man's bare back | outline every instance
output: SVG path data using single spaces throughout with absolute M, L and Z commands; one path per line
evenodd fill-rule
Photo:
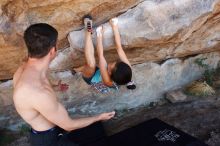
M 71 131 L 77 129 L 85 127 L 97 121 L 103 120 L 107 120 L 113 117 L 115 113 L 114 112 L 106 113 L 91 117 L 78 119 L 71 119 L 63 105 L 59 102 L 47 78 L 47 65 L 39 63 L 39 59 L 30 59 L 27 63 L 21 66 L 16 72 L 14 76 L 14 94 L 13 98 L 16 109 L 22 118 L 29 124 L 30 124 L 33 129 L 39 131 L 44 131 L 49 129 L 55 126 L 59 126 L 67 131 Z M 41 63 L 45 61 L 40 61 Z
M 27 66 L 27 64 L 24 64 L 18 69 L 14 75 L 13 81 L 14 85 L 14 96 L 13 98 L 15 106 L 17 111 L 20 115 L 27 123 L 31 125 L 32 128 L 38 131 L 42 131 L 47 130 L 55 126 L 55 125 L 42 116 L 35 108 L 37 103 L 43 103 L 44 101 L 40 96 L 39 98 L 39 93 L 42 94 L 42 92 L 46 94 L 49 92 L 50 94 L 55 96 L 49 96 L 49 95 L 45 98 L 48 98 L 52 100 L 56 100 L 56 96 L 47 78 L 42 77 L 39 73 L 32 68 Z

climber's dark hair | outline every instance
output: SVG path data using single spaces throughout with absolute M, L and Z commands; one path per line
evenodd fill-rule
M 56 47 L 57 37 L 58 39 L 58 33 L 56 29 L 48 24 L 44 23 L 36 23 L 38 24 L 34 24 L 28 27 L 24 33 L 24 38 L 28 51 L 28 56 L 32 58 L 41 58 L 47 55 L 50 51 L 52 47 Z
M 120 61 L 121 62 L 117 62 L 115 65 L 115 66 L 112 71 L 111 78 L 116 84 L 120 85 L 124 85 L 130 82 L 132 77 L 132 71 L 129 65 L 125 63 Z
M 112 71 L 111 78 L 117 85 L 124 85 L 130 82 L 132 77 L 132 71 L 129 65 L 121 61 L 119 63 L 118 61 L 115 65 L 115 66 Z

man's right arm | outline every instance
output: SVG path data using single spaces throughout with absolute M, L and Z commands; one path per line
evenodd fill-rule
M 69 117 L 68 113 L 62 104 L 59 103 L 55 97 L 49 93 L 41 93 L 40 97 L 36 103 L 35 101 L 35 106 L 36 110 L 40 112 L 41 116 L 42 115 L 51 122 L 56 125 L 62 128 L 67 131 L 70 131 L 82 128 L 87 126 L 95 122 L 104 120 L 108 120 L 115 116 L 115 112 L 103 113 L 102 114 L 91 117 L 86 118 L 72 119 Z

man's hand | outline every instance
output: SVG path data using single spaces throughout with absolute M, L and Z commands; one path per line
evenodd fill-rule
M 112 112 L 99 114 L 101 115 L 99 115 L 99 120 L 101 121 L 105 121 L 110 119 L 114 117 L 115 115 L 115 111 Z

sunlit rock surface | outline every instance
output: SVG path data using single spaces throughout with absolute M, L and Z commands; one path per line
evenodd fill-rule
M 112 17 L 118 15 L 119 19 L 119 23 L 120 33 L 122 37 L 122 43 L 132 64 L 141 63 L 148 61 L 159 61 L 171 58 L 182 57 L 190 55 L 214 51 L 219 49 L 220 2 L 219 0 L 158 0 L 122 0 L 118 1 L 110 0 L 56 0 L 52 1 L 34 0 L 0 0 L 0 79 L 10 79 L 18 66 L 26 55 L 26 48 L 23 41 L 23 31 L 31 24 L 41 22 L 48 23 L 54 26 L 59 32 L 59 48 L 63 51 L 70 51 L 68 55 L 61 59 L 62 64 L 51 69 L 57 71 L 64 70 L 84 64 L 83 49 L 83 30 L 82 19 L 85 14 L 91 14 L 94 19 L 95 26 L 102 24 Z M 116 60 L 117 56 L 114 48 L 114 44 L 112 36 L 112 31 L 108 23 L 104 25 L 106 30 L 105 35 L 105 56 L 111 61 Z M 69 37 L 69 43 L 67 40 L 67 36 L 70 31 Z M 95 41 L 95 32 L 94 34 L 94 43 Z M 70 44 L 72 49 L 68 48 Z
M 198 54 L 215 50 L 219 50 L 220 44 L 219 42 L 220 38 L 220 17 L 219 13 L 220 9 L 219 4 L 219 0 L 209 0 L 205 1 L 197 0 L 166 0 L 160 1 L 150 0 L 146 0 L 135 7 L 129 10 L 125 13 L 119 16 L 119 27 L 123 45 L 130 59 L 133 64 L 140 63 L 147 61 L 158 61 L 165 60 L 169 58 L 183 57 L 189 55 Z M 103 25 L 105 30 L 104 37 L 104 47 L 106 51 L 106 57 L 110 60 L 116 60 L 116 53 L 113 51 L 115 46 L 112 30 L 109 24 L 107 23 Z M 68 37 L 73 52 L 79 52 L 75 50 L 83 52 L 84 44 L 84 30 L 80 30 L 78 31 L 72 31 Z M 74 63 L 78 64 L 78 60 L 84 57 L 76 58 Z M 94 43 L 96 43 L 96 33 L 93 36 Z
M 123 12 L 139 3 L 140 0 L 101 0 L 103 1 L 97 0 L 1 0 L 0 3 L 0 61 L 0 79 L 8 79 L 12 78 L 12 75 L 22 61 L 26 55 L 26 51 L 25 46 L 23 40 L 23 33 L 26 28 L 31 24 L 38 23 L 48 23 L 54 26 L 58 30 L 59 34 L 59 48 L 62 49 L 69 45 L 69 44 L 66 38 L 68 33 L 72 30 L 76 30 L 82 28 L 82 19 L 84 15 L 89 14 L 93 16 L 95 23 L 99 24 L 107 20 L 111 17 Z
M 202 68 L 195 63 L 195 60 L 199 58 L 208 58 L 203 62 L 209 65 L 210 69 L 212 68 L 216 68 L 220 60 L 220 53 L 209 53 L 188 58 L 185 58 L 185 60 L 177 59 L 171 59 L 161 64 L 152 63 L 150 62 L 137 65 L 134 65 L 133 68 L 134 75 L 133 79 L 136 83 L 138 89 L 132 90 L 128 90 L 123 86 L 119 88 L 119 91 L 115 90 L 111 90 L 108 94 L 104 94 L 98 93 L 90 86 L 85 83 L 80 74 L 72 75 L 70 71 L 60 72 L 51 74 L 52 78 L 57 80 L 61 79 L 63 83 L 69 84 L 69 89 L 65 92 L 56 92 L 61 102 L 65 105 L 68 110 L 73 116 L 86 115 L 91 115 L 106 111 L 117 110 L 129 109 L 137 107 L 143 105 L 148 105 L 152 102 L 158 101 L 164 98 L 166 92 L 177 89 L 184 86 L 189 83 L 196 79 L 200 78 L 204 71 L 204 68 Z M 7 127 L 11 129 L 15 129 L 23 122 L 16 113 L 12 104 L 12 83 L 13 82 L 10 81 L 0 84 L 0 122 L 2 127 Z

